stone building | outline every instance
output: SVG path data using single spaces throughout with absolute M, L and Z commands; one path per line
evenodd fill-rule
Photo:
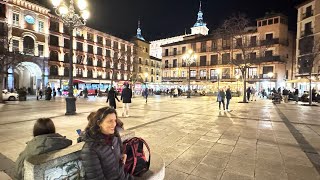
M 19 88 L 23 87 L 30 88 L 34 90 L 38 87 L 44 87 L 48 85 L 56 88 L 60 87 L 62 88 L 67 87 L 69 72 L 69 46 L 70 38 L 68 29 L 57 16 L 50 14 L 50 10 L 41 5 L 37 1 L 25 0 L 6 0 L 0 2 L 1 6 L 0 15 L 1 15 L 0 22 L 8 24 L 9 30 L 8 36 L 10 40 L 10 51 L 18 51 L 31 58 L 26 62 L 22 62 L 9 70 L 5 80 L 6 84 L 4 88 Z M 113 80 L 115 86 L 123 84 L 123 82 L 129 80 L 133 72 L 133 43 L 124 40 L 86 26 L 82 28 L 78 28 L 73 31 L 74 41 L 74 55 L 72 60 L 74 64 L 73 70 L 75 88 L 82 89 L 86 87 L 89 89 L 99 89 L 103 90 L 109 87 Z
M 191 64 L 190 78 L 192 82 L 192 89 L 209 89 L 214 92 L 217 88 L 217 84 L 225 82 L 224 85 L 232 85 L 235 89 L 235 85 L 241 80 L 241 73 L 237 66 L 231 64 L 231 58 L 234 60 L 241 59 L 242 55 L 240 49 L 236 47 L 237 42 L 231 43 L 229 39 L 216 38 L 213 34 L 207 35 L 193 35 L 185 36 L 183 41 L 173 43 L 162 46 L 163 82 L 168 82 L 174 85 L 179 85 L 186 90 L 186 82 L 188 74 L 188 69 L 187 64 L 183 61 L 183 56 L 188 49 L 192 49 L 198 55 L 195 63 Z M 264 17 L 257 20 L 255 27 L 246 29 L 247 33 L 245 39 L 250 40 L 250 46 L 255 47 L 256 50 L 250 53 L 250 59 L 255 59 L 257 63 L 253 63 L 247 70 L 247 82 L 258 89 L 265 88 L 276 88 L 285 86 L 285 81 L 293 78 L 295 53 L 294 50 L 295 45 L 294 34 L 288 31 L 287 19 L 284 15 L 278 14 L 269 14 Z M 244 42 L 244 39 L 239 39 L 239 41 Z M 270 73 L 272 73 L 272 77 L 268 77 Z

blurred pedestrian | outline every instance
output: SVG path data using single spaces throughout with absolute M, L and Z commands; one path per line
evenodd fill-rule
M 226 98 L 227 102 L 226 103 L 226 107 L 227 111 L 230 111 L 229 106 L 230 101 L 232 98 L 232 96 L 231 91 L 229 86 L 226 91 Z
M 221 111 L 221 103 L 223 106 L 223 110 L 225 110 L 225 97 L 226 95 L 223 88 L 221 88 L 218 93 L 218 99 L 217 97 L 219 104 L 219 111 Z
M 122 90 L 121 99 L 123 103 L 123 108 L 122 117 L 129 117 L 129 105 L 131 102 L 132 94 L 132 90 L 129 88 L 129 84 L 125 85 L 125 88 Z
M 110 101 L 109 102 L 109 106 L 115 109 L 116 109 L 116 103 L 115 99 L 116 100 L 119 102 L 121 101 L 119 100 L 115 91 L 113 87 L 112 87 L 109 92 L 107 97 L 107 101 L 106 102 Z
M 145 101 L 147 104 L 147 101 L 149 93 L 148 88 L 145 88 L 144 92 L 143 93 L 144 99 L 145 97 Z

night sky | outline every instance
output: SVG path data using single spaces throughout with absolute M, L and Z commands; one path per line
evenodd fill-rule
M 91 16 L 88 22 L 89 26 L 96 29 L 113 35 L 128 40 L 136 34 L 137 24 L 139 18 L 141 21 L 142 35 L 148 41 L 184 34 L 186 28 L 188 33 L 190 33 L 190 29 L 196 21 L 197 15 L 199 8 L 199 0 L 88 0 L 90 7 Z M 295 30 L 296 22 L 296 16 L 297 12 L 295 6 L 304 0 L 202 0 L 202 10 L 204 14 L 204 20 L 207 24 L 207 27 L 211 30 L 218 27 L 228 17 L 238 12 L 245 13 L 253 22 L 257 18 L 263 17 L 266 12 L 280 12 L 288 16 L 289 16 L 289 25 L 291 30 Z

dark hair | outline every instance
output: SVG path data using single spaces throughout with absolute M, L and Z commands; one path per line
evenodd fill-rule
M 111 114 L 115 114 L 116 116 L 116 126 L 121 127 L 123 130 L 123 122 L 119 119 L 118 118 L 117 113 L 115 109 L 110 107 L 104 107 L 99 109 L 95 112 L 91 112 L 88 116 L 87 118 L 88 122 L 87 126 L 84 131 L 88 131 L 91 135 L 95 136 L 101 133 L 99 125 L 100 125 L 107 115 Z M 118 136 L 120 135 L 118 133 L 116 129 L 115 135 Z
M 38 119 L 34 125 L 33 131 L 33 135 L 34 137 L 37 136 L 45 134 L 51 134 L 56 132 L 55 130 L 55 126 L 53 122 L 50 118 L 42 118 Z

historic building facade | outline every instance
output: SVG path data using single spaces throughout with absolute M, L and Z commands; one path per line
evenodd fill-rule
M 85 27 L 83 28 L 76 28 L 73 32 L 74 40 L 73 48 L 74 46 L 74 55 L 72 60 L 74 64 L 73 76 L 82 84 L 86 84 L 87 88 L 91 89 L 91 88 L 104 90 L 110 86 L 112 80 L 116 86 L 119 81 L 122 85 L 122 81 L 126 81 L 130 79 L 133 71 L 133 43 L 124 40 L 96 30 L 89 27 Z M 62 22 L 57 18 L 51 14 L 50 19 L 50 38 L 49 47 L 50 51 L 49 58 L 49 71 L 50 69 L 49 81 L 56 84 L 66 82 L 69 76 L 69 45 L 70 39 L 68 27 L 64 26 Z M 77 88 L 82 88 L 83 85 Z
M 311 57 L 313 53 L 318 53 L 313 50 L 315 50 L 312 45 L 314 41 L 314 43 L 319 46 L 320 42 L 320 0 L 309 0 L 297 6 L 298 11 L 297 22 L 297 37 L 296 42 L 297 44 L 296 49 L 297 59 L 296 57 L 297 65 L 297 77 L 308 76 L 309 72 L 308 67 L 310 55 Z M 312 75 L 316 76 L 320 76 L 320 58 L 318 55 L 317 62 L 313 66 Z M 318 48 L 317 52 L 320 53 Z
M 237 42 L 231 43 L 229 39 L 216 38 L 212 35 L 191 35 L 184 37 L 184 41 L 168 44 L 162 46 L 163 82 L 170 82 L 177 85 L 186 85 L 188 73 L 188 69 L 187 64 L 183 61 L 183 56 L 189 49 L 193 49 L 197 56 L 196 62 L 191 65 L 190 77 L 193 88 L 197 88 L 211 85 L 211 89 L 216 90 L 218 82 L 227 82 L 226 85 L 234 84 L 241 80 L 241 73 L 237 66 L 230 63 L 232 58 L 233 60 L 243 58 L 240 49 L 236 47 Z M 295 53 L 294 48 L 295 41 L 293 34 L 288 31 L 287 18 L 279 13 L 274 15 L 269 15 L 263 18 L 257 20 L 257 26 L 249 29 L 246 39 L 250 39 L 252 46 L 256 47 L 256 50 L 250 54 L 250 58 L 256 59 L 258 63 L 253 63 L 247 71 L 247 77 L 248 83 L 255 85 L 258 89 L 262 88 L 285 87 L 285 80 L 289 80 L 293 78 Z M 273 73 L 271 78 L 267 75 Z M 235 47 L 230 48 L 232 43 Z M 262 47 L 265 51 L 262 52 Z M 261 46 L 261 49 L 257 47 Z
M 30 88 L 34 90 L 39 87 L 44 87 L 48 85 L 56 88 L 60 87 L 63 88 L 67 86 L 69 73 L 69 45 L 70 39 L 68 27 L 64 26 L 61 20 L 54 15 L 50 14 L 50 10 L 34 2 L 23 0 L 5 0 L 1 5 L 2 23 L 8 24 L 8 37 L 10 40 L 10 51 L 18 51 L 29 57 L 27 62 L 20 62 L 17 66 L 10 69 L 6 78 L 6 84 L 5 88 L 19 88 L 23 87 Z M 125 81 L 129 80 L 133 72 L 133 48 L 134 44 L 130 42 L 88 27 L 76 28 L 73 33 L 74 39 L 74 55 L 72 60 L 74 64 L 73 70 L 74 82 L 76 88 L 83 88 L 85 87 L 104 90 L 110 86 L 111 81 L 115 82 L 114 85 L 121 84 Z
M 193 27 L 191 27 L 191 34 L 187 34 L 186 31 L 184 35 L 181 35 L 158 40 L 150 41 L 150 55 L 157 58 L 162 59 L 162 48 L 161 46 L 168 44 L 174 43 L 176 42 L 183 41 L 184 37 L 197 34 L 208 35 L 209 30 L 206 26 L 206 24 L 203 19 L 203 13 L 201 7 L 201 1 L 200 4 L 197 20 Z
M 25 55 L 28 58 L 21 60 L 21 62 L 8 70 L 8 73 L 5 78 L 4 88 L 10 89 L 13 88 L 23 88 L 21 87 L 29 88 L 34 90 L 38 87 L 44 86 L 48 81 L 48 66 L 49 44 L 48 46 L 49 38 L 49 9 L 46 8 L 32 2 L 21 0 L 6 0 L 1 2 L 2 22 L 6 24 L 8 32 L 7 34 L 9 42 L 9 50 L 18 52 Z
M 136 67 L 137 75 L 144 83 L 148 84 L 149 88 L 151 88 L 156 89 L 157 84 L 161 83 L 162 79 L 161 78 L 161 59 L 151 56 L 150 55 L 150 43 L 144 39 L 141 33 L 140 22 L 138 24 L 137 34 L 132 40 L 135 46 L 136 62 L 137 60 L 135 67 Z M 137 89 L 141 89 L 137 86 L 136 87 Z

